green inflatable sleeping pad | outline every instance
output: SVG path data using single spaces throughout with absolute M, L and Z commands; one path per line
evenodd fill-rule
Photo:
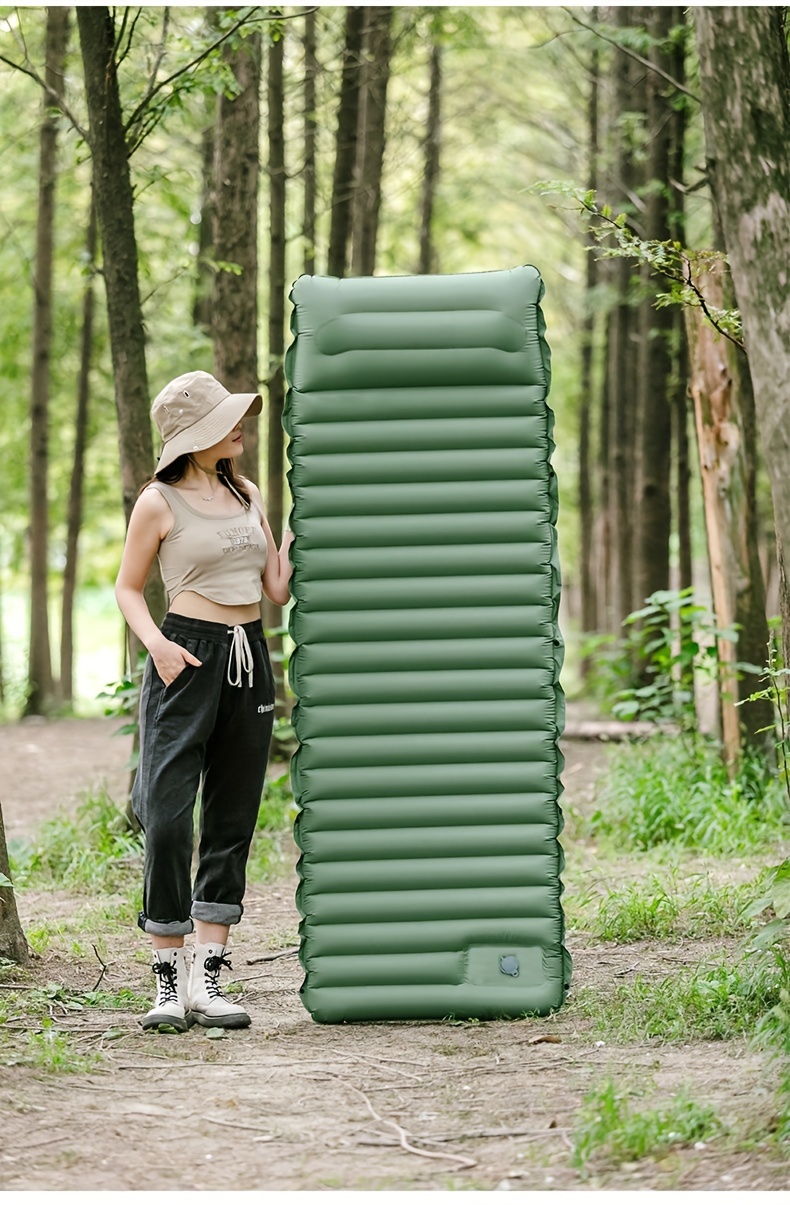
M 560 577 L 556 539 L 557 487 L 551 464 L 553 415 L 546 403 L 551 365 L 539 303 L 544 286 L 535 267 L 444 276 L 351 278 L 301 276 L 291 289 L 293 342 L 286 356 L 288 391 L 283 421 L 288 437 L 292 580 L 290 683 L 296 697 L 292 722 L 299 745 L 290 766 L 296 804 L 303 1003 L 317 1022 L 494 1017 L 547 1013 L 563 1004 L 572 965 L 563 943 L 560 783 L 564 697 L 559 681 L 564 646 L 558 628 Z

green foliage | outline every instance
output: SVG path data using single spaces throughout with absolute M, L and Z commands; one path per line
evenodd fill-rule
M 625 641 L 610 633 L 592 633 L 586 635 L 580 647 L 579 654 L 586 667 L 584 678 L 584 697 L 594 701 L 603 714 L 612 714 L 621 692 L 627 689 L 632 679 L 632 660 Z
M 749 852 L 788 837 L 787 814 L 781 787 L 774 779 L 766 783 L 761 759 L 745 752 L 737 777 L 730 779 L 716 743 L 696 734 L 683 738 L 664 734 L 616 750 L 610 762 L 608 775 L 598 791 L 598 806 L 588 823 L 588 833 L 598 838 L 610 839 L 622 848 L 646 850 L 665 844 L 717 853 Z
M 44 822 L 33 841 L 8 843 L 15 883 L 23 887 L 69 887 L 105 893 L 121 889 L 129 890 L 138 880 L 142 863 L 142 839 L 140 835 L 130 833 L 124 816 L 106 794 L 85 797 L 73 816 L 63 812 Z
M 626 258 L 648 266 L 667 279 L 668 288 L 656 296 L 656 306 L 677 305 L 701 308 L 706 317 L 717 330 L 739 346 L 743 347 L 743 330 L 739 311 L 717 308 L 708 303 L 697 281 L 725 260 L 723 253 L 715 250 L 693 250 L 674 240 L 647 240 L 640 238 L 629 222 L 629 216 L 623 212 L 615 214 L 607 203 L 599 205 L 595 190 L 587 190 L 563 181 L 545 180 L 534 184 L 529 190 L 543 195 L 556 194 L 574 202 L 586 218 L 587 232 L 599 242 L 598 258 Z M 607 246 L 599 245 L 612 236 L 615 242 Z
M 659 723 L 674 722 L 684 731 L 693 731 L 697 725 L 692 683 L 696 673 L 704 680 L 716 680 L 721 672 L 717 640 L 737 640 L 737 632 L 719 628 L 705 607 L 694 601 L 691 587 L 680 590 L 657 591 L 650 596 L 643 607 L 627 616 L 623 624 L 629 631 L 626 644 L 633 665 L 643 665 L 653 681 L 646 685 L 627 688 L 619 692 L 613 711 L 618 718 L 625 720 L 640 719 Z
M 642 1159 L 647 1155 L 665 1148 L 686 1146 L 713 1138 L 725 1132 L 725 1127 L 712 1107 L 696 1103 L 686 1089 L 681 1089 L 666 1106 L 641 1111 L 633 1108 L 629 1099 L 635 1094 L 620 1087 L 610 1078 L 587 1091 L 576 1121 L 572 1137 L 574 1166 L 584 1169 L 593 1157 L 608 1163 Z
M 54 1022 L 48 1017 L 42 1017 L 40 1023 L 40 1030 L 25 1034 L 25 1048 L 22 1054 L 5 1058 L 6 1065 L 21 1064 L 31 1066 L 50 1073 L 86 1073 L 94 1069 L 100 1061 L 100 1054 L 80 1052 L 70 1035 L 57 1028 Z
M 772 731 L 775 738 L 774 743 L 779 756 L 778 760 L 787 797 L 790 802 L 790 688 L 788 682 L 790 671 L 783 666 L 779 646 L 775 630 L 771 635 L 768 645 L 768 663 L 760 672 L 760 680 L 766 683 L 763 688 L 749 695 L 746 699 L 735 702 L 737 707 L 752 701 L 768 699 L 773 705 L 777 723 L 770 729 L 761 729 L 757 731 Z
M 604 994 L 589 988 L 581 989 L 572 1007 L 592 1021 L 595 1027 L 610 1042 L 628 1042 L 655 1039 L 665 1042 L 713 1041 L 752 1036 L 758 1023 L 782 1001 L 782 993 L 790 987 L 786 968 L 776 958 L 745 956 L 735 963 L 725 960 L 689 970 L 682 970 L 660 979 L 640 974 L 611 988 L 608 984 Z
M 782 985 L 779 992 L 779 999 L 756 1026 L 755 1041 L 768 1051 L 777 1068 L 779 1080 L 778 1091 L 780 1104 L 779 1137 L 790 1140 L 790 968 L 785 951 L 777 947 L 772 951 L 782 973 Z
M 696 939 L 744 934 L 749 930 L 748 908 L 754 896 L 754 883 L 715 888 L 708 876 L 694 875 L 679 883 L 674 872 L 667 880 L 653 874 L 648 881 L 632 881 L 603 896 L 591 894 L 579 901 L 569 899 L 566 905 L 571 920 L 576 920 L 599 940 L 626 943 L 658 938 L 685 938 Z
M 753 900 L 747 913 L 748 917 L 762 917 L 767 910 L 773 917 L 754 934 L 751 943 L 753 948 L 759 950 L 786 945 L 790 932 L 790 858 L 786 858 L 782 863 L 768 868 L 765 875 L 764 890 Z
M 282 871 L 287 843 L 296 811 L 296 807 L 290 785 L 290 770 L 275 779 L 268 781 L 265 785 L 247 868 L 248 880 L 261 882 L 270 880 Z

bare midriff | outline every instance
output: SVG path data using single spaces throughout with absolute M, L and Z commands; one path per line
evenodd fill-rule
M 211 622 L 226 623 L 230 626 L 252 622 L 261 618 L 260 603 L 229 605 L 215 602 L 193 591 L 183 591 L 176 596 L 168 609 L 170 613 Z

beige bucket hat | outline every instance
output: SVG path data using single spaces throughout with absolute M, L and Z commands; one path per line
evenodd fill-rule
M 211 375 L 202 371 L 193 371 L 182 375 L 169 382 L 156 397 L 151 408 L 151 414 L 161 434 L 163 445 L 156 471 L 162 470 L 179 456 L 209 448 L 224 438 L 244 416 L 259 414 L 262 408 L 262 396 L 256 393 L 231 393 Z

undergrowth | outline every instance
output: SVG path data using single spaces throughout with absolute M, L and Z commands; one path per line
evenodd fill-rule
M 726 1132 L 726 1128 L 711 1106 L 696 1103 L 685 1088 L 680 1090 L 669 1103 L 661 1107 L 639 1110 L 630 1103 L 633 1092 L 617 1087 L 611 1078 L 592 1088 L 585 1096 L 572 1133 L 572 1163 L 586 1174 L 587 1164 L 593 1159 L 610 1162 L 640 1159 L 663 1148 L 686 1146 L 707 1141 Z
M 37 888 L 68 887 L 106 893 L 128 890 L 141 876 L 143 849 L 141 835 L 130 833 L 124 816 L 105 792 L 85 796 L 73 815 L 62 812 L 43 822 L 33 839 L 9 842 L 12 876 L 15 886 Z
M 652 1039 L 667 1042 L 680 1042 L 751 1038 L 764 1018 L 782 1002 L 790 988 L 788 965 L 770 951 L 759 957 L 745 956 L 735 963 L 722 962 L 685 970 L 660 979 L 637 973 L 632 980 L 606 987 L 605 994 L 589 988 L 580 990 L 572 1006 L 582 1016 L 590 1019 L 596 1029 L 611 1042 L 638 1042 Z
M 604 895 L 592 890 L 568 899 L 566 909 L 570 921 L 599 940 L 625 943 L 657 938 L 696 939 L 742 935 L 749 930 L 750 922 L 747 911 L 759 886 L 754 883 L 716 887 L 708 875 L 696 874 L 679 879 L 676 870 L 663 877 L 654 874 L 647 879 L 628 882 Z
M 723 854 L 750 852 L 790 837 L 787 804 L 779 781 L 766 779 L 762 763 L 745 757 L 739 776 L 730 780 L 716 744 L 700 736 L 682 738 L 664 735 L 617 749 L 597 793 L 598 808 L 588 821 L 586 835 L 611 842 L 619 848 L 646 850 L 665 844 Z

